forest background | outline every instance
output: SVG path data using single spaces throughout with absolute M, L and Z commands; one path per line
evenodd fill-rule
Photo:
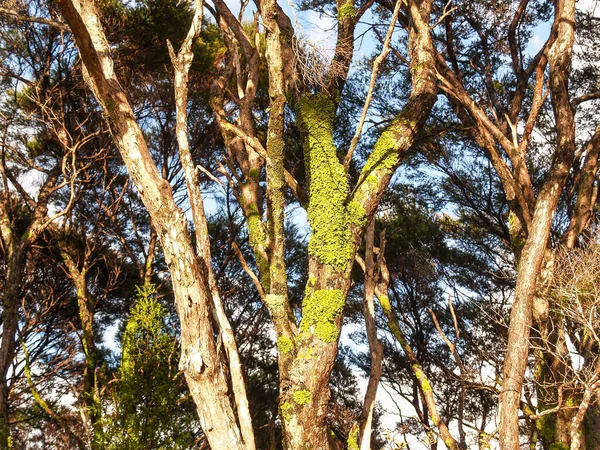
M 398 449 L 600 449 L 600 285 L 600 245 L 596 227 L 598 158 L 600 150 L 598 52 L 600 14 L 594 1 L 494 0 L 304 0 L 296 3 L 150 0 L 3 0 L 0 5 L 0 69 L 2 136 L 0 143 L 0 449 Z

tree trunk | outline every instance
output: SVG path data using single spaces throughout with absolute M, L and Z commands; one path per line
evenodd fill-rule
M 360 421 L 360 450 L 370 450 L 372 430 L 372 424 L 376 395 L 382 372 L 383 346 L 377 336 L 377 328 L 375 319 L 374 302 L 375 290 L 378 276 L 374 256 L 374 248 L 375 218 L 373 218 L 370 225 L 368 226 L 365 238 L 365 258 L 363 312 L 371 357 L 371 366 L 367 388 L 365 393 Z M 378 263 L 383 262 L 384 245 L 380 243 L 381 248 L 378 258 Z
M 556 2 L 555 18 L 557 37 L 549 51 L 550 75 L 550 87 L 557 132 L 558 144 L 549 174 L 538 195 L 532 222 L 519 264 L 519 270 L 510 320 L 507 351 L 503 366 L 503 383 L 499 401 L 499 427 L 500 445 L 502 450 L 518 450 L 520 446 L 519 422 L 518 418 L 523 380 L 528 361 L 530 332 L 535 291 L 551 228 L 553 216 L 572 164 L 575 151 L 575 134 L 574 115 L 570 102 L 568 90 L 568 82 L 574 38 L 575 8 L 575 0 L 561 0 Z
M 84 384 L 82 396 L 86 414 L 90 425 L 91 449 L 100 448 L 101 424 L 102 411 L 97 386 L 96 372 L 97 366 L 97 356 L 94 338 L 94 329 L 93 324 L 95 304 L 87 287 L 86 274 L 86 262 L 84 262 L 84 268 L 80 271 L 74 254 L 70 253 L 67 242 L 59 241 L 59 247 L 69 275 L 77 290 L 77 299 L 82 331 L 81 341 L 85 357 L 85 363 L 83 377 Z
M 162 245 L 171 276 L 176 306 L 181 325 L 181 340 L 182 354 L 180 363 L 199 413 L 201 425 L 212 448 L 217 449 L 245 449 L 234 407 L 229 396 L 228 380 L 217 349 L 211 313 L 211 292 L 208 277 L 210 262 L 208 258 L 196 257 L 184 214 L 176 205 L 169 183 L 161 177 L 152 159 L 141 131 L 125 95 L 115 75 L 109 49 L 92 1 L 88 0 L 58 0 L 57 5 L 75 37 L 84 66 L 84 76 L 102 107 L 121 155 L 148 211 Z
M 16 343 L 16 335 L 24 264 L 25 260 L 25 248 L 23 244 L 9 245 L 6 256 L 7 262 L 7 269 L 4 293 L 3 291 L 2 329 L 0 349 L 0 448 L 11 448 L 8 395 L 9 389 L 7 375 L 15 355 Z

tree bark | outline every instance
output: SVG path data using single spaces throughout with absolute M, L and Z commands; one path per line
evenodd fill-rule
M 365 237 L 365 256 L 363 312 L 371 357 L 371 366 L 367 388 L 365 393 L 360 421 L 360 450 L 370 450 L 371 446 L 372 422 L 377 390 L 381 377 L 382 372 L 383 346 L 377 336 L 377 328 L 375 320 L 374 301 L 375 291 L 378 275 L 375 262 L 374 251 L 375 217 L 367 229 Z M 378 259 L 378 263 L 383 262 L 384 246 L 381 242 Z
M 532 222 L 519 264 L 519 271 L 510 320 L 507 351 L 503 367 L 503 383 L 499 401 L 499 427 L 500 445 L 502 450 L 518 450 L 520 446 L 519 422 L 518 417 L 523 380 L 528 361 L 530 328 L 532 323 L 533 302 L 540 269 L 546 250 L 554 213 L 572 164 L 575 151 L 575 135 L 574 114 L 569 100 L 568 85 L 574 36 L 575 18 L 575 0 L 558 0 L 556 4 L 555 20 L 557 32 L 557 36 L 548 53 L 550 68 L 550 88 L 552 96 L 552 104 L 556 121 L 558 144 L 549 174 L 538 195 Z
M 196 253 L 201 260 L 210 262 L 211 257 L 209 236 L 202 195 L 196 169 L 194 165 L 188 139 L 188 117 L 187 113 L 188 91 L 188 75 L 193 59 L 193 43 L 201 31 L 203 12 L 202 0 L 195 0 L 195 6 L 196 10 L 189 31 L 176 56 L 170 42 L 168 43 L 171 60 L 175 71 L 174 85 L 176 106 L 176 132 L 182 166 L 186 182 L 188 197 L 190 203 L 196 236 Z M 254 434 L 246 390 L 244 374 L 234 334 L 224 309 L 212 267 L 209 262 L 206 267 L 206 275 L 212 299 L 213 314 L 217 323 L 228 358 L 228 366 L 231 373 L 230 381 L 232 388 L 242 437 L 247 450 L 255 450 Z
M 199 413 L 201 425 L 212 448 L 246 449 L 234 407 L 229 397 L 228 380 L 217 349 L 211 316 L 212 299 L 208 276 L 210 261 L 195 254 L 184 213 L 176 206 L 169 183 L 161 177 L 150 155 L 144 137 L 122 88 L 115 75 L 108 45 L 93 4 L 90 0 L 58 0 L 57 5 L 75 37 L 84 66 L 84 76 L 102 107 L 121 155 L 148 211 L 162 245 L 171 276 L 177 312 L 180 318 L 182 355 L 180 361 L 180 369 L 184 372 Z
M 282 389 L 281 407 L 284 417 L 284 431 L 286 448 L 296 450 L 308 447 L 319 450 L 331 448 L 326 418 L 329 395 L 329 378 L 335 359 L 344 303 L 350 286 L 352 264 L 367 225 L 371 221 L 379 201 L 402 157 L 415 141 L 437 97 L 434 50 L 430 34 L 429 22 L 432 2 L 428 0 L 409 2 L 409 13 L 412 20 L 409 36 L 409 47 L 413 88 L 406 106 L 378 140 L 362 171 L 354 192 L 349 196 L 345 171 L 337 156 L 332 134 L 333 123 L 335 116 L 335 103 L 322 94 L 304 96 L 296 106 L 296 116 L 304 141 L 305 166 L 308 174 L 309 200 L 308 215 L 313 234 L 309 243 L 309 276 L 303 306 L 303 315 L 298 336 L 294 341 L 292 360 L 288 374 L 282 374 Z
M 91 434 L 90 439 L 92 449 L 100 448 L 101 424 L 102 413 L 96 378 L 97 358 L 96 346 L 94 339 L 94 328 L 93 324 L 95 304 L 88 289 L 86 280 L 87 270 L 87 265 L 85 261 L 80 271 L 74 252 L 69 248 L 69 244 L 58 236 L 60 252 L 67 268 L 68 273 L 77 291 L 77 300 L 82 330 L 82 336 L 81 341 L 85 358 L 83 378 L 84 383 L 82 396 L 86 414 L 90 425 Z

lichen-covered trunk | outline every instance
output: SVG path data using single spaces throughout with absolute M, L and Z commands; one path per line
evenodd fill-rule
M 333 136 L 336 103 L 324 94 L 306 95 L 296 104 L 296 119 L 303 138 L 305 165 L 309 192 L 308 217 L 312 232 L 308 247 L 309 257 L 308 280 L 302 305 L 302 317 L 297 335 L 287 348 L 290 363 L 281 374 L 280 408 L 286 449 L 295 450 L 311 449 L 327 450 L 335 446 L 326 419 L 330 394 L 329 379 L 335 361 L 344 305 L 351 282 L 351 270 L 358 246 L 384 192 L 403 155 L 413 144 L 436 100 L 436 92 L 434 52 L 428 23 L 432 4 L 430 0 L 414 1 L 408 6 L 413 25 L 408 36 L 413 88 L 406 106 L 378 140 L 362 172 L 355 190 L 351 195 L 345 170 L 338 158 Z
M 142 131 L 137 123 L 130 105 L 115 75 L 109 49 L 92 0 L 58 0 L 57 5 L 75 37 L 84 67 L 85 78 L 102 107 L 120 153 L 149 213 L 163 248 L 166 262 L 171 276 L 176 307 L 181 326 L 181 342 L 182 354 L 179 366 L 184 373 L 199 414 L 202 428 L 212 448 L 239 450 L 245 449 L 234 406 L 229 395 L 228 371 L 222 364 L 223 359 L 217 348 L 211 312 L 211 292 L 208 276 L 210 260 L 197 256 L 192 242 L 184 213 L 177 207 L 169 183 L 161 177 L 149 153 Z
M 331 273 L 330 268 L 311 258 L 309 265 L 309 282 L 303 304 L 303 316 L 300 326 L 300 332 L 294 342 L 293 359 L 286 373 L 281 375 L 281 384 L 280 407 L 284 423 L 284 436 L 285 448 L 291 450 L 303 450 L 308 449 L 327 450 L 333 447 L 334 441 L 326 420 L 330 396 L 329 381 L 337 353 L 337 343 L 341 326 L 342 312 L 346 295 L 350 285 L 348 272 Z
M 351 226 L 364 227 L 365 213 L 363 206 L 348 201 L 349 192 L 344 169 L 337 157 L 332 133 L 335 114 L 335 104 L 324 94 L 304 96 L 296 107 L 297 122 L 304 135 L 304 152 L 310 198 L 307 212 L 312 231 L 308 247 L 309 255 L 308 281 L 302 307 L 302 318 L 299 329 L 286 357 L 291 361 L 280 376 L 280 408 L 283 419 L 284 440 L 287 449 L 329 449 L 331 437 L 326 422 L 330 393 L 329 388 L 329 379 L 335 360 L 344 303 L 350 284 L 350 273 L 357 244 Z

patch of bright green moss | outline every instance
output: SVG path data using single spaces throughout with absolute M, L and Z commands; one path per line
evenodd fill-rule
M 359 450 L 359 427 L 355 424 L 351 429 L 349 434 L 348 437 L 347 446 L 348 444 L 348 450 Z
M 338 158 L 333 138 L 333 127 L 335 116 L 335 104 L 326 96 L 321 94 L 304 96 L 298 103 L 296 110 L 298 125 L 301 131 L 305 135 L 304 144 L 305 166 L 309 183 L 309 197 L 308 216 L 312 231 L 312 236 L 308 246 L 309 253 L 323 263 L 339 271 L 345 271 L 352 258 L 352 237 L 350 227 L 350 223 L 360 223 L 364 215 L 356 204 L 347 205 L 349 191 L 345 171 Z
M 305 405 L 312 402 L 312 394 L 307 390 L 299 390 L 294 392 L 293 397 L 294 401 L 299 405 Z
M 303 318 L 299 329 L 304 332 L 308 331 L 312 328 L 315 335 L 324 342 L 335 342 L 339 334 L 335 319 L 339 317 L 342 312 L 344 305 L 344 296 L 342 290 L 316 290 L 305 298 L 303 302 Z
M 293 407 L 289 402 L 285 401 L 280 405 L 281 416 L 284 420 L 284 421 L 288 422 L 290 420 L 291 416 L 291 412 L 293 408 Z
M 277 346 L 279 350 L 280 353 L 286 354 L 290 352 L 293 348 L 293 344 L 292 340 L 284 336 L 280 336 L 277 341 Z
M 357 16 L 356 15 L 357 12 L 355 7 L 351 4 L 346 4 L 342 6 L 341 6 L 338 12 L 338 20 L 341 21 L 346 18 L 350 18 L 352 19 Z

